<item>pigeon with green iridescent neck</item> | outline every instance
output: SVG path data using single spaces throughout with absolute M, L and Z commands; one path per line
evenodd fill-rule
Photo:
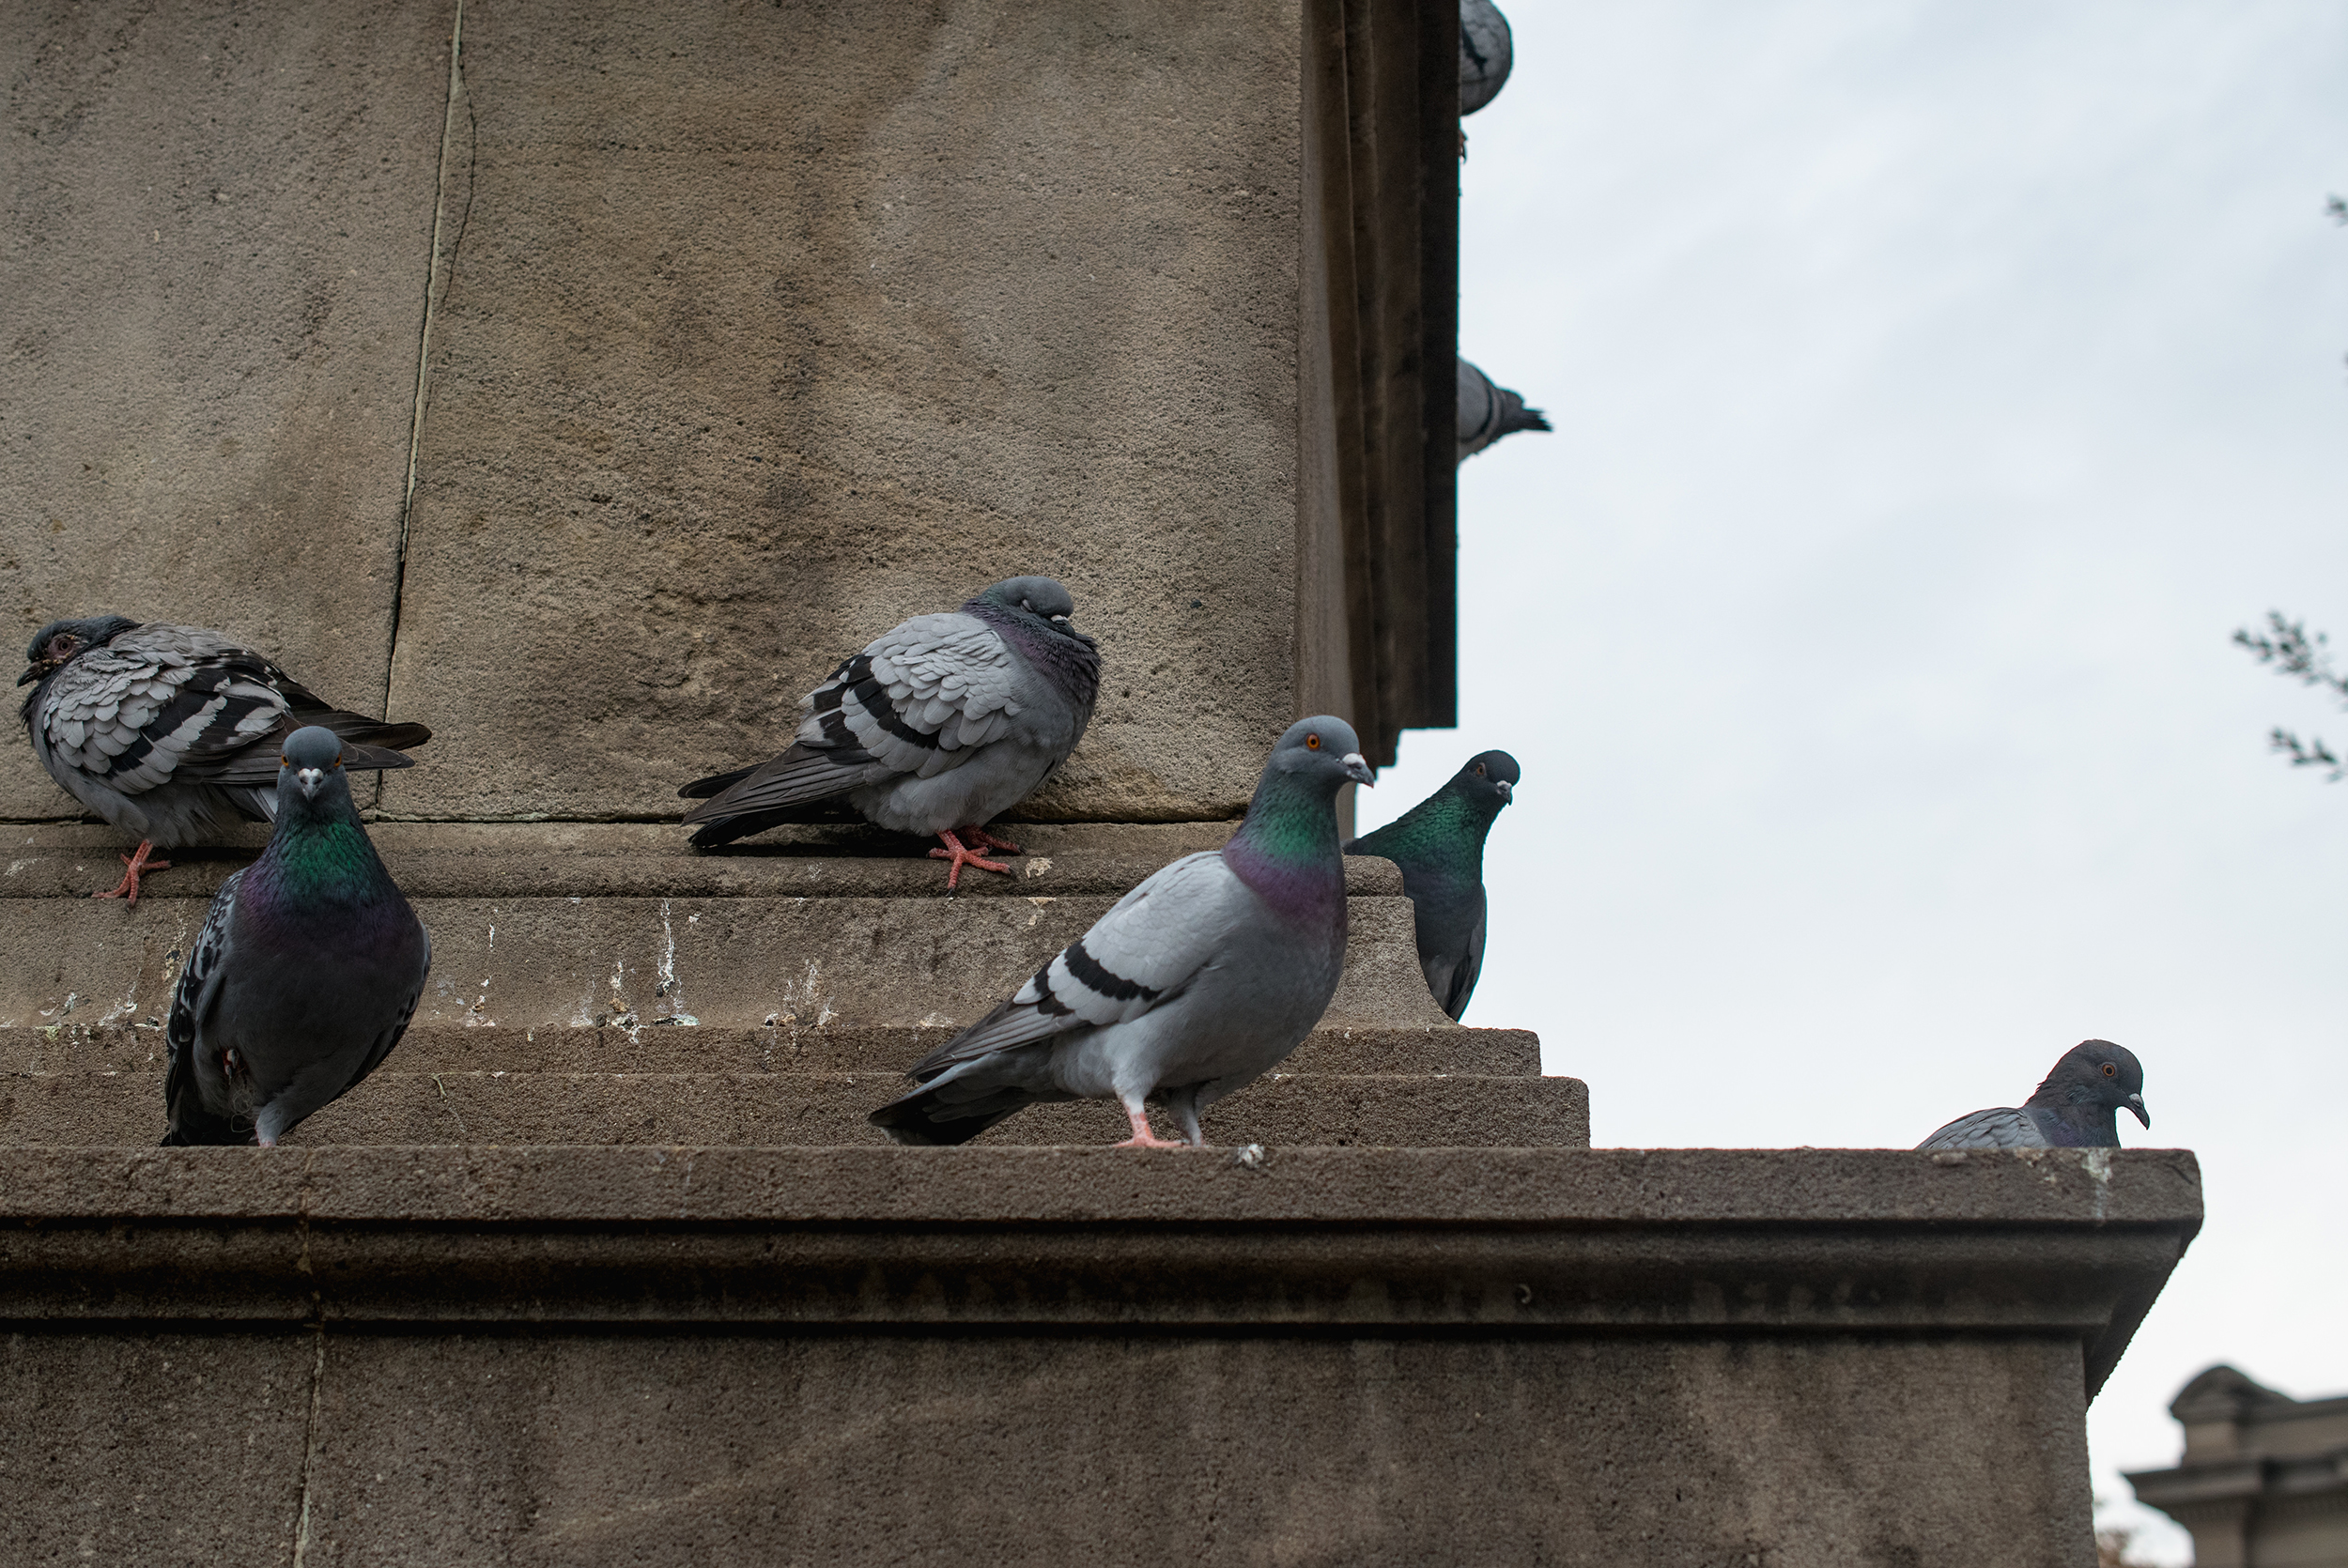
M 1413 903 L 1418 953 L 1427 982 L 1437 1004 L 1456 1022 L 1462 1017 L 1479 976 L 1486 944 L 1487 899 L 1481 874 L 1486 838 L 1521 777 L 1518 762 L 1507 752 L 1493 750 L 1473 757 L 1444 787 L 1394 822 L 1347 844 L 1346 853 L 1380 856 L 1394 861 L 1403 871 L 1405 889 Z
M 874 1111 L 870 1119 L 901 1144 L 962 1144 L 1030 1103 L 1084 1099 L 1114 1099 L 1125 1110 L 1133 1136 L 1120 1146 L 1170 1147 L 1151 1130 L 1145 1105 L 1155 1099 L 1173 1114 L 1189 1144 L 1201 1144 L 1200 1113 L 1280 1063 L 1309 1032 L 1329 1005 L 1344 964 L 1347 928 L 1344 871 L 1334 803 L 1345 783 L 1373 781 L 1353 730 L 1340 719 L 1320 715 L 1293 725 L 1272 751 L 1244 822 L 1223 850 L 1188 855 L 1153 873 L 984 1019 L 915 1066 L 909 1074 L 924 1086 Z
M 272 1145 L 291 1128 L 363 1080 L 400 1039 L 421 995 L 430 966 L 429 937 L 375 851 L 351 800 L 343 741 L 328 729 L 309 726 L 289 735 L 281 753 L 274 827 L 259 858 L 224 882 L 177 985 L 167 1023 L 166 1145 Z
M 1917 1147 L 1922 1150 L 2118 1146 L 2117 1113 L 2124 1108 L 2149 1129 L 2149 1115 L 2142 1097 L 2143 1072 L 2131 1051 L 2108 1041 L 2091 1038 L 2067 1051 L 2023 1106 L 1978 1111 L 1941 1127 Z
M 678 792 L 702 801 L 684 815 L 695 848 L 712 849 L 785 822 L 808 821 L 845 805 L 883 829 L 942 839 L 931 856 L 948 860 L 950 892 L 965 865 L 1004 873 L 1010 867 L 981 856 L 990 848 L 1016 853 L 1019 847 L 986 831 L 988 822 L 1026 798 L 1066 759 L 1085 731 L 1095 701 L 1100 663 L 1094 640 L 1073 628 L 1074 602 L 1065 587 L 1047 576 L 1023 576 L 994 584 L 952 612 L 914 616 L 843 662 L 798 704 L 803 714 L 789 749 L 765 763 L 696 780 Z

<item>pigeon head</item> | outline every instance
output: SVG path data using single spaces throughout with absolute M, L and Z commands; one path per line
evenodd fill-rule
M 1074 630 L 1072 622 L 1074 607 L 1070 592 L 1057 580 L 1046 576 L 1020 576 L 996 583 L 974 597 L 969 607 L 987 607 L 1027 619 L 1051 632 L 1093 646 L 1093 639 Z
M 2148 1130 L 2151 1123 L 2142 1097 L 2143 1076 L 2140 1065 L 2131 1051 L 2108 1041 L 2091 1038 L 2067 1051 L 2031 1098 L 2030 1105 L 2060 1111 L 2074 1106 L 2093 1106 L 2109 1112 L 2130 1111 Z
M 319 808 L 329 807 L 338 796 L 347 807 L 349 801 L 348 778 L 342 766 L 343 740 L 332 730 L 318 725 L 296 730 L 284 742 L 277 789 L 281 810 L 300 801 Z
M 20 686 L 40 680 L 87 650 L 103 646 L 122 633 L 135 628 L 141 623 L 117 614 L 86 618 L 54 620 L 33 636 L 26 652 L 28 667 L 16 683 Z
M 1375 772 L 1362 756 L 1356 732 L 1344 720 L 1325 715 L 1301 720 L 1285 732 L 1267 761 L 1263 782 L 1269 784 L 1276 777 L 1308 785 L 1330 799 L 1349 781 L 1374 787 Z
M 1512 800 L 1513 792 L 1521 777 L 1520 766 L 1511 755 L 1503 750 L 1491 750 L 1470 759 L 1451 782 L 1459 792 L 1495 812 Z

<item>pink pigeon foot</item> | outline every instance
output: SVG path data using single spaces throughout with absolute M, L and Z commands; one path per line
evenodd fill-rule
M 1018 845 L 996 837 L 982 827 L 972 825 L 957 830 L 962 837 L 981 850 L 995 850 L 1015 854 L 1023 853 Z
M 1122 1148 L 1180 1148 L 1189 1146 L 1181 1140 L 1162 1140 L 1155 1136 L 1143 1110 L 1127 1106 L 1126 1112 L 1133 1133 L 1132 1137 L 1114 1145 Z
M 950 893 L 957 889 L 960 869 L 966 864 L 984 869 L 1008 874 L 1012 869 L 1001 863 L 985 859 L 965 847 L 954 830 L 941 830 L 938 835 L 949 848 L 929 850 L 930 857 L 950 860 L 948 886 Z
M 135 906 L 140 891 L 140 879 L 144 873 L 170 869 L 171 862 L 150 858 L 152 852 L 152 843 L 143 840 L 134 854 L 119 855 L 128 869 L 121 882 L 115 888 L 92 893 L 92 899 L 126 898 L 130 905 Z

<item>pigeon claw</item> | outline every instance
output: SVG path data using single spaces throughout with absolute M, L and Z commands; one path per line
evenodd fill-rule
M 994 850 L 1015 854 L 1024 853 L 1018 845 L 996 837 L 983 828 L 975 825 L 957 829 L 959 836 L 972 843 L 974 847 L 982 850 Z
M 1129 1107 L 1126 1110 L 1133 1136 L 1113 1145 L 1121 1148 L 1181 1148 L 1190 1146 L 1182 1140 L 1164 1140 L 1155 1136 L 1144 1112 Z
M 124 898 L 131 906 L 135 906 L 140 893 L 140 880 L 143 874 L 170 869 L 171 862 L 151 858 L 152 844 L 143 839 L 134 854 L 123 854 L 119 856 L 127 867 L 123 879 L 115 888 L 92 893 L 92 899 Z
M 950 860 L 948 887 L 950 893 L 957 890 L 959 872 L 965 865 L 975 866 L 982 869 L 1009 874 L 1012 868 L 999 862 L 987 860 L 965 846 L 955 830 L 941 830 L 938 835 L 948 847 L 929 850 L 929 857 Z M 970 828 L 960 831 L 982 838 Z

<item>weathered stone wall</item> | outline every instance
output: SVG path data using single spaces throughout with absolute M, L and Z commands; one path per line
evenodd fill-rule
M 408 5 L 246 8 L 199 19 L 115 4 L 27 9 L 13 77 L 7 341 L 0 591 L 18 627 L 96 609 L 216 625 L 270 651 L 335 700 L 433 725 L 424 765 L 386 786 L 391 814 L 472 819 L 662 817 L 681 780 L 779 748 L 798 692 L 880 629 L 1006 575 L 1044 570 L 1068 579 L 1108 665 L 1094 729 L 1036 814 L 1116 819 L 1220 817 L 1243 806 L 1268 741 L 1295 715 L 1299 16 L 1292 3 L 816 6 L 658 8 L 473 2 Z M 6 750 L 1 815 L 70 815 L 22 747 Z

